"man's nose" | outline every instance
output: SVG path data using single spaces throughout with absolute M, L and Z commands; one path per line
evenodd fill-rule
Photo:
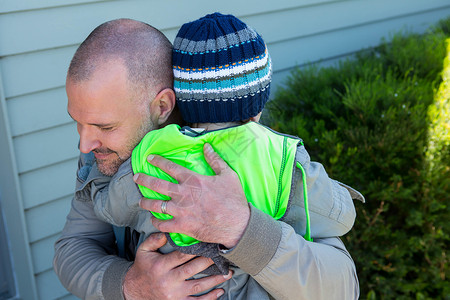
M 79 147 L 81 152 L 84 153 L 88 153 L 101 146 L 101 142 L 100 141 L 95 133 L 95 129 L 94 129 L 78 126 L 78 130 L 80 137 L 80 143 Z

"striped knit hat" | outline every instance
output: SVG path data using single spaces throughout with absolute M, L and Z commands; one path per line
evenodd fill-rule
M 255 116 L 262 110 L 269 97 L 272 70 L 270 57 L 263 39 L 258 33 L 234 16 L 214 13 L 189 23 L 184 24 L 179 31 L 174 43 L 173 53 L 174 85 L 178 105 L 184 120 L 191 123 L 213 123 L 245 120 Z

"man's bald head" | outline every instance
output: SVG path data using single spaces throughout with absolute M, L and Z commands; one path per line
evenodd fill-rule
M 90 34 L 77 50 L 70 64 L 68 72 L 68 79 L 74 82 L 79 82 L 89 80 L 96 68 L 109 60 L 122 61 L 128 70 L 128 79 L 131 84 L 134 91 L 140 97 L 148 97 L 150 92 L 157 93 L 165 88 L 172 88 L 173 82 L 173 76 L 171 59 L 172 51 L 172 46 L 168 39 L 157 29 L 145 23 L 129 19 L 117 19 L 102 24 L 95 29 Z

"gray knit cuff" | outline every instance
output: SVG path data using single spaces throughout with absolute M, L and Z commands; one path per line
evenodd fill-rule
M 252 276 L 258 274 L 270 261 L 276 252 L 282 236 L 281 225 L 275 219 L 250 205 L 251 213 L 248 225 L 241 239 L 235 247 L 231 250 L 221 254 L 244 271 Z
M 123 281 L 128 270 L 133 263 L 125 260 L 121 261 L 113 262 L 106 270 L 103 276 L 102 287 L 102 292 L 104 299 L 109 300 L 124 300 L 123 289 L 122 290 Z

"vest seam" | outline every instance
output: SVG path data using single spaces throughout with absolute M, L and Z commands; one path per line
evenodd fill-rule
M 282 184 L 284 173 L 286 161 L 287 141 L 287 137 L 285 136 L 284 135 L 283 140 L 282 160 L 281 162 L 280 171 L 278 179 L 278 191 L 277 196 L 275 210 L 274 215 L 275 217 L 278 213 L 280 204 L 281 192 L 282 188 Z

